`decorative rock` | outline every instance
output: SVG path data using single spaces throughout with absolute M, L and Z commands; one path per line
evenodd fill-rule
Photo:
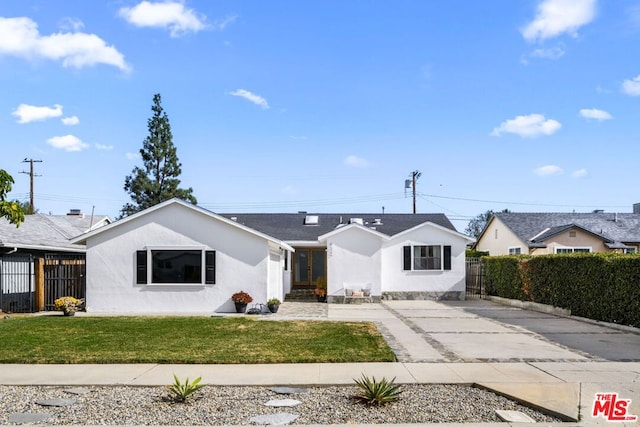
M 40 400 L 35 401 L 36 404 L 43 406 L 62 407 L 69 406 L 75 403 L 76 401 L 75 399 L 53 398 L 52 399 L 48 399 Z
M 90 390 L 86 388 L 76 387 L 77 388 L 72 388 L 63 390 L 63 392 L 70 394 L 79 395 L 84 395 L 88 394 Z
M 275 387 L 268 389 L 278 394 L 296 394 L 307 393 L 308 389 L 307 388 L 285 387 Z
M 527 415 L 519 411 L 509 410 L 496 410 L 496 415 L 502 420 L 506 422 L 523 423 L 535 423 L 536 421 Z
M 276 407 L 294 407 L 302 403 L 303 402 L 293 399 L 284 399 L 280 400 L 271 400 L 269 401 L 264 404 L 265 406 Z
M 43 422 L 50 418 L 53 415 L 49 413 L 17 413 L 11 414 L 8 418 L 8 423 L 25 424 L 29 424 L 34 423 Z
M 299 416 L 294 414 L 284 413 L 277 413 L 275 414 L 261 415 L 259 416 L 251 417 L 249 421 L 252 423 L 263 425 L 285 425 L 290 423 L 296 420 Z

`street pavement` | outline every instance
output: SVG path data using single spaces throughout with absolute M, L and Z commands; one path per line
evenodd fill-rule
M 421 301 L 386 301 L 380 304 L 340 304 L 284 303 L 276 315 L 256 317 L 261 320 L 303 319 L 373 321 L 396 354 L 398 363 L 305 364 L 259 365 L 0 365 L 0 385 L 94 385 L 115 384 L 138 385 L 166 385 L 175 372 L 180 377 L 202 377 L 204 383 L 214 385 L 302 385 L 351 384 L 361 373 L 377 377 L 395 377 L 398 383 L 450 383 L 475 384 L 545 409 L 563 417 L 581 421 L 562 425 L 598 425 L 637 426 L 635 421 L 618 421 L 613 424 L 602 413 L 593 418 L 592 413 L 597 392 L 631 401 L 625 414 L 640 416 L 640 330 L 517 308 L 484 300 L 468 300 L 451 302 Z M 503 423 L 485 425 L 509 425 Z

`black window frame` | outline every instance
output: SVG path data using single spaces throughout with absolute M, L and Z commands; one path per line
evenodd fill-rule
M 403 246 L 403 271 L 429 272 L 430 271 L 451 271 L 451 245 L 418 244 L 412 244 Z M 440 247 L 440 268 L 415 268 L 416 254 L 416 248 L 420 249 L 426 247 Z
M 177 285 L 181 286 L 198 285 L 212 285 L 216 284 L 216 273 L 217 269 L 216 262 L 216 250 L 207 250 L 199 248 L 182 248 L 178 247 L 172 248 L 162 248 L 150 247 L 146 249 L 136 251 L 136 255 L 135 260 L 136 264 L 135 268 L 136 274 L 135 283 L 139 285 Z M 153 271 L 149 271 L 149 261 L 152 257 L 152 253 L 158 251 L 200 251 L 203 262 L 201 266 L 200 282 L 153 282 Z M 153 262 L 151 262 L 151 269 L 153 269 Z M 151 277 L 151 283 L 149 280 Z

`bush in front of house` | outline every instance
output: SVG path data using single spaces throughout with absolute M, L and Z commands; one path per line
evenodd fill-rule
M 579 254 L 545 255 L 531 257 L 513 256 L 488 257 L 484 259 L 487 292 L 491 295 L 540 303 L 570 309 L 573 315 L 609 322 L 640 327 L 640 256 L 636 255 L 584 253 Z

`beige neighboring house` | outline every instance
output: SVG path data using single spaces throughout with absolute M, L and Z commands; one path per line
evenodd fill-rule
M 489 221 L 479 237 L 475 246 L 476 250 L 489 252 L 490 256 L 523 254 L 536 255 L 588 252 L 636 253 L 640 251 L 640 204 L 635 204 L 633 213 L 607 213 L 599 210 L 589 213 L 496 213 Z

